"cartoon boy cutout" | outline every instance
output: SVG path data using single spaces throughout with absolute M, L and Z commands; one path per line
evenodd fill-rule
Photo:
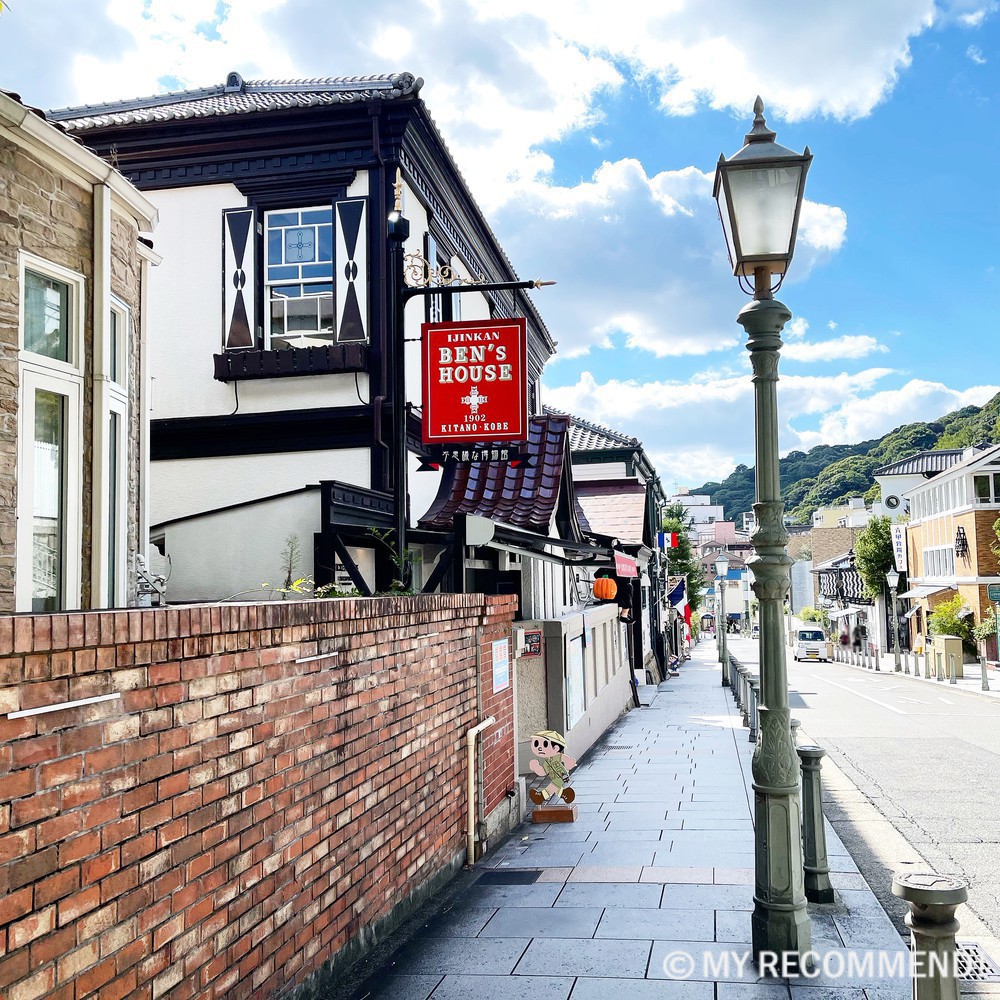
M 562 735 L 552 730 L 546 730 L 535 733 L 532 740 L 532 750 L 537 759 L 530 762 L 530 769 L 537 775 L 550 778 L 550 782 L 543 790 L 532 788 L 528 794 L 534 804 L 542 804 L 557 793 L 567 804 L 575 799 L 575 791 L 567 786 L 569 778 L 569 770 L 576 766 L 575 759 L 564 753 L 566 741 Z

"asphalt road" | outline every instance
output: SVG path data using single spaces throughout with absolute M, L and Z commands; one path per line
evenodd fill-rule
M 870 803 L 935 870 L 964 876 L 971 885 L 969 906 L 995 937 L 1000 938 L 1000 701 L 895 673 L 876 673 L 835 663 L 793 663 L 789 654 L 788 677 L 792 712 L 811 741 L 819 744 Z M 890 896 L 883 864 L 861 834 L 848 847 L 874 890 L 896 919 L 902 916 L 902 907 Z

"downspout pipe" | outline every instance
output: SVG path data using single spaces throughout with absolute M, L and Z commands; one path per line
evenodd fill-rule
M 467 745 L 467 859 L 466 863 L 467 867 L 473 867 L 475 860 L 475 823 L 476 815 L 475 748 L 476 736 L 497 722 L 491 715 L 466 733 Z

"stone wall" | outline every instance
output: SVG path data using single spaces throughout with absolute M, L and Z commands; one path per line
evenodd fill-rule
M 318 990 L 333 988 L 342 971 L 465 861 L 465 733 L 490 711 L 499 723 L 483 737 L 489 802 L 502 801 L 513 788 L 512 685 L 493 693 L 491 643 L 510 636 L 515 598 L 449 595 L 0 618 L 0 996 L 67 1000 L 88 995 L 135 1000 L 214 998 L 263 1000 L 307 983 Z M 90 703 L 51 710 L 55 705 L 89 699 Z

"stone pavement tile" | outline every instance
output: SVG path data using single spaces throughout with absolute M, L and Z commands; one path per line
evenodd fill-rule
M 729 885 L 752 886 L 755 884 L 755 872 L 753 868 L 736 868 L 716 867 L 714 870 L 714 884 L 721 885 Z
M 453 938 L 421 937 L 415 939 L 394 957 L 396 968 L 405 968 L 409 974 L 432 974 L 465 973 L 472 967 L 484 975 L 506 976 L 511 974 L 530 943 L 530 938 L 474 938 L 462 939 L 459 948 Z
M 607 826 L 608 831 L 627 830 L 646 830 L 675 829 L 679 826 L 673 818 L 658 818 L 642 813 L 620 813 L 618 814 L 610 814 Z
M 753 893 L 750 887 L 723 885 L 664 885 L 660 908 L 702 908 L 714 910 L 753 910 Z
M 379 984 L 373 993 L 366 995 L 365 1000 L 427 1000 L 434 989 L 442 980 L 442 976 L 438 974 L 413 975 L 399 974 L 380 980 Z
M 852 912 L 844 913 L 834 913 L 833 918 L 846 948 L 878 949 L 889 951 L 903 950 L 904 946 L 903 941 L 884 912 L 880 911 L 877 915 L 873 912 L 865 913 Z
M 649 845 L 653 850 L 662 849 L 669 844 L 673 831 L 667 830 L 630 830 L 594 831 L 590 839 L 595 845 L 600 844 L 635 843 Z
M 868 884 L 860 873 L 853 873 L 833 870 L 831 865 L 830 881 L 832 886 L 836 889 L 868 889 Z
M 639 880 L 642 882 L 712 884 L 713 874 L 713 869 L 709 867 L 666 867 L 649 866 L 644 868 Z
M 730 983 L 719 983 L 716 988 L 716 1000 L 789 1000 L 790 994 L 788 986 L 782 983 L 760 983 L 756 984 Z
M 535 883 L 526 885 L 487 885 L 473 884 L 463 895 L 454 908 L 467 906 L 482 907 L 491 906 L 495 908 L 503 906 L 552 906 L 563 887 L 560 883 L 543 884 Z
M 885 975 L 888 969 L 880 963 L 880 954 L 885 955 L 878 944 L 866 946 L 861 945 L 838 949 L 834 948 L 817 950 L 820 956 L 819 963 L 810 975 L 795 977 L 788 981 L 792 987 L 800 986 L 827 987 L 835 989 L 870 987 L 876 979 L 881 987 L 897 987 L 905 985 L 909 992 L 912 988 L 905 955 L 899 955 L 897 959 L 900 970 L 906 969 L 907 974 L 900 976 Z
M 572 825 L 576 831 L 585 830 L 602 830 L 606 828 L 607 822 L 605 818 L 600 814 L 582 814 Z M 570 824 L 552 824 L 545 823 L 536 825 L 539 831 L 545 831 L 552 826 L 561 827 L 567 826 Z M 527 821 L 530 823 L 530 813 Z
M 641 866 L 650 865 L 656 850 L 660 845 L 645 845 L 641 842 L 616 843 L 609 840 L 604 842 L 598 841 L 591 852 L 585 856 L 581 863 L 586 864 Z
M 864 991 L 868 1000 L 911 1000 L 912 994 L 912 985 L 908 984 L 904 986 L 900 984 L 894 984 L 890 986 L 885 986 L 881 985 L 873 987 L 866 987 Z M 967 984 L 963 984 L 962 992 L 964 993 Z
M 521 846 L 525 844 L 543 841 L 549 844 L 592 841 L 596 837 L 603 833 L 603 825 L 595 829 L 588 827 L 580 827 L 578 822 L 570 824 L 545 824 L 529 825 L 523 828 L 523 832 L 518 836 L 517 834 L 499 850 L 503 851 L 512 845 Z
M 434 993 L 434 1000 L 468 1000 L 471 996 L 481 1000 L 566 1000 L 573 985 L 573 977 L 529 976 L 448 975 Z
M 638 883 L 642 870 L 642 865 L 630 866 L 590 864 L 581 864 L 576 866 L 566 882 L 571 883 Z
M 859 870 L 853 859 L 849 856 L 830 855 L 828 852 L 828 861 L 831 872 L 839 872 L 859 874 Z
M 559 907 L 566 906 L 640 907 L 659 908 L 664 887 L 654 884 L 638 884 L 571 883 L 567 882 L 554 904 Z
M 713 937 L 713 912 L 708 910 L 625 908 L 606 908 L 594 937 L 603 938 L 665 940 L 681 936 L 686 939 L 711 941 Z
M 683 978 L 690 981 L 731 982 L 755 983 L 760 980 L 756 969 L 749 959 L 749 949 L 729 944 L 675 939 L 673 940 L 654 940 L 647 975 L 648 979 L 670 979 Z
M 657 804 L 663 802 L 664 798 L 662 794 L 655 792 L 640 792 L 630 791 L 626 789 L 621 792 L 614 801 L 618 802 Z
M 459 906 L 447 909 L 432 920 L 422 932 L 428 936 L 449 937 L 476 937 L 498 910 L 494 906 Z
M 791 987 L 791 1000 L 865 1000 L 865 991 L 859 987 L 837 987 L 797 985 Z
M 752 854 L 736 854 L 713 851 L 709 852 L 690 849 L 679 849 L 668 851 L 657 851 L 654 860 L 653 864 L 657 866 L 696 866 L 712 862 L 714 867 L 746 868 L 753 865 L 754 859 Z
M 581 978 L 577 982 L 572 995 L 572 1000 L 606 1000 L 613 997 L 620 997 L 626 1000 L 713 1000 L 713 984 L 705 982 L 700 983 L 677 981 L 669 982 L 645 980 L 628 980 L 609 978 Z
M 839 890 L 838 894 L 849 912 L 857 914 L 865 914 L 871 917 L 881 917 L 888 921 L 883 909 L 874 895 L 869 888 L 863 889 L 845 889 Z
M 725 830 L 712 829 L 708 830 L 685 830 L 677 831 L 670 836 L 673 847 L 686 847 L 709 846 L 713 849 L 720 847 L 725 850 L 742 852 L 748 850 L 752 852 L 755 846 L 752 831 L 742 830 Z
M 682 829 L 686 831 L 690 830 L 699 831 L 740 831 L 753 830 L 753 825 L 751 819 L 707 820 L 694 816 L 684 816 Z
M 533 868 L 576 866 L 585 855 L 590 855 L 591 844 L 582 842 L 549 843 L 544 840 L 520 844 L 515 852 L 504 855 L 512 861 L 516 861 L 519 866 Z
M 843 948 L 844 944 L 832 912 L 823 912 L 828 906 L 809 905 L 809 912 L 812 930 L 812 946 L 815 950 L 822 951 Z
M 612 814 L 626 812 L 640 812 L 652 814 L 656 813 L 665 818 L 666 810 L 665 798 L 663 804 L 652 802 L 620 801 L 605 803 L 605 811 Z
M 512 907 L 499 909 L 481 932 L 480 937 L 592 938 L 604 912 L 602 907 Z
M 516 966 L 515 975 L 605 977 L 612 972 L 616 978 L 641 979 L 645 978 L 650 952 L 650 942 L 608 939 L 534 939 Z
M 564 883 L 572 872 L 573 868 L 550 868 L 541 870 L 537 882 L 558 883 Z
M 714 912 L 715 931 L 714 938 L 717 942 L 736 943 L 747 946 L 752 939 L 751 925 L 752 910 L 738 911 L 720 909 Z

